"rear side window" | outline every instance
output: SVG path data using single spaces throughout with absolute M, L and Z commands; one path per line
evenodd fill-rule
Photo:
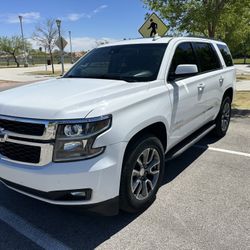
M 217 54 L 214 48 L 208 43 L 202 43 L 196 42 L 198 43 L 192 43 L 194 44 L 194 48 L 199 61 L 200 73 L 219 69 L 221 68 L 221 64 Z
M 217 45 L 220 51 L 225 62 L 226 66 L 233 66 L 233 62 L 231 54 L 229 49 L 226 45 L 218 44 Z
M 196 58 L 194 52 L 192 48 L 191 43 L 187 42 L 186 42 L 179 44 L 174 54 L 171 64 L 169 74 L 170 77 L 174 75 L 175 72 L 178 65 L 183 64 L 197 64 Z

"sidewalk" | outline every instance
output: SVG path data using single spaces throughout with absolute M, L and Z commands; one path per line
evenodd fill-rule
M 31 74 L 32 72 L 41 71 L 45 71 L 45 67 L 44 65 L 42 66 L 37 66 L 25 68 L 0 68 L 0 81 L 24 82 L 29 82 L 40 81 L 49 79 L 53 78 L 53 76 L 39 75 L 35 75 Z M 56 71 L 60 71 L 61 69 L 61 65 L 57 64 L 55 66 L 54 64 L 55 70 Z M 72 65 L 73 64 L 65 64 L 65 70 L 68 70 Z M 48 72 L 51 72 L 51 66 L 47 66 L 48 70 Z
M 248 64 L 236 64 L 235 67 L 236 67 L 236 71 L 237 75 L 243 74 L 247 74 L 250 75 L 250 65 Z
M 236 69 L 236 73 L 238 77 L 239 76 L 250 75 L 250 65 L 240 64 L 239 65 L 235 65 Z M 236 89 L 238 91 L 250 91 L 250 80 L 237 80 Z

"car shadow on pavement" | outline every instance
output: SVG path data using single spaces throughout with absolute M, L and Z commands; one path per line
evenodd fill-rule
M 164 185 L 172 181 L 196 160 L 208 149 L 208 145 L 216 142 L 221 139 L 217 137 L 215 137 L 210 131 L 210 133 L 199 141 L 198 140 L 197 144 L 193 146 L 188 149 L 178 157 L 174 159 L 167 161 L 166 160 L 166 165 L 164 177 L 162 185 Z M 196 145 L 199 145 L 198 148 Z
M 112 237 L 114 235 L 124 228 L 139 216 L 141 214 L 127 214 L 122 212 L 118 215 L 113 217 L 106 217 L 85 213 L 81 213 L 60 207 L 44 203 L 22 195 L 8 189 L 1 185 L 0 188 L 0 206 L 4 207 L 21 218 L 26 221 L 34 227 L 40 230 L 70 248 L 75 249 L 93 249 Z M 207 141 L 211 139 L 205 139 L 199 142 L 199 145 L 205 146 L 201 148 L 192 147 L 177 158 L 166 162 L 166 167 L 165 176 L 162 186 L 172 181 L 187 168 L 202 154 L 206 151 Z
M 199 145 L 202 145 L 202 148 L 192 147 L 187 150 L 182 154 L 178 157 L 168 161 L 166 161 L 166 165 L 164 177 L 162 185 L 164 185 L 172 181 L 187 168 L 198 158 L 207 150 L 207 143 L 206 145 L 199 143 Z

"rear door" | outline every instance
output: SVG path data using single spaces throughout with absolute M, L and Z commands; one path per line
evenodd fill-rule
M 202 84 L 200 91 L 204 92 L 203 93 L 203 97 L 204 113 L 208 121 L 214 119 L 219 110 L 222 96 L 223 92 L 221 87 L 224 81 L 223 68 L 219 57 L 213 44 L 209 42 L 194 42 L 192 43 L 198 62 L 200 80 Z
M 231 87 L 235 88 L 236 80 L 236 71 L 233 62 L 231 54 L 229 49 L 226 44 L 222 43 L 218 43 L 215 45 L 217 48 L 218 52 L 221 56 L 222 57 L 221 59 L 224 67 L 222 76 L 223 82 L 222 79 L 220 85 L 223 95 L 225 90 Z

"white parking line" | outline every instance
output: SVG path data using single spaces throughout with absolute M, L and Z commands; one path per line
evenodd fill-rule
M 57 249 L 68 250 L 71 249 L 59 241 L 50 237 L 50 236 L 39 229 L 36 228 L 28 222 L 21 218 L 17 215 L 5 208 L 1 206 L 0 207 L 0 220 L 1 220 L 10 226 L 18 232 L 35 243 L 39 246 L 45 249 L 49 249 L 53 250 Z
M 206 149 L 214 151 L 226 153 L 231 154 L 243 156 L 248 157 L 250 157 L 250 154 L 248 153 L 247 153 L 236 151 L 223 149 L 211 147 L 210 146 L 194 145 L 193 147 L 201 148 L 202 149 Z

